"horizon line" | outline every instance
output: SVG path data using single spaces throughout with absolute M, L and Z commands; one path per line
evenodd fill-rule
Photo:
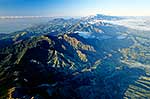
M 96 15 L 88 15 L 74 16 L 68 16 L 70 15 L 65 16 L 61 15 L 63 16 L 38 16 L 34 15 L 36 16 L 32 15 L 31 16 L 29 15 L 25 16 L 27 15 L 23 16 L 19 16 L 21 15 L 18 16 L 14 15 L 10 15 L 2 16 L 4 15 L 0 16 L 0 19 L 6 19 L 11 18 L 9 19 L 20 18 L 49 18 L 62 17 L 82 17 L 91 16 L 95 16 L 99 14 L 95 14 Z M 101 15 L 110 16 L 114 16 L 127 17 L 150 17 L 150 15 L 114 15 L 104 14 L 100 14 Z

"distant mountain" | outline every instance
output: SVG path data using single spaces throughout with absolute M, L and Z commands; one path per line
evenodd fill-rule
M 4 99 L 6 98 L 13 99 L 11 98 L 26 99 L 73 99 L 91 99 L 95 98 L 102 99 L 106 99 L 141 98 L 148 98 L 149 88 L 150 82 L 149 78 L 150 72 L 149 63 L 150 65 L 149 50 L 149 36 L 145 36 L 146 33 L 139 34 L 132 29 L 126 27 L 103 22 L 102 19 L 105 20 L 119 19 L 118 17 L 106 16 L 102 15 L 98 15 L 94 17 L 83 18 L 79 19 L 64 19 L 60 18 L 54 19 L 44 24 L 39 25 L 19 31 L 13 33 L 9 35 L 0 36 L 0 98 Z
M 106 15 L 100 14 L 96 14 L 98 15 L 94 16 L 95 19 L 104 20 L 120 20 L 125 18 L 126 17 L 113 16 Z
M 7 36 L 9 34 L 1 33 L 0 34 L 1 39 L 2 38 Z
M 0 16 L 0 19 L 12 19 L 25 18 L 48 18 L 48 16 Z

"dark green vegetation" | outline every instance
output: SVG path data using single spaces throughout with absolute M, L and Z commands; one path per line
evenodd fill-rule
M 146 35 L 150 35 L 147 32 L 143 33 L 139 31 L 135 33 L 133 32 L 134 30 L 124 27 L 101 22 L 90 24 L 89 22 L 96 18 L 83 18 L 82 20 L 78 19 L 55 19 L 50 21 L 46 24 L 40 25 L 10 34 L 0 36 L 0 98 L 5 99 L 5 98 L 34 99 L 102 99 L 133 99 L 137 98 L 148 99 L 150 96 L 150 44 L 149 36 L 143 36 Z

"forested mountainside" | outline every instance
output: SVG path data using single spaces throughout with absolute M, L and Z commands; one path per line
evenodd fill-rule
M 52 20 L 44 24 L 39 25 L 9 34 L 1 34 L 0 37 L 0 98 L 4 99 L 6 98 L 11 99 L 15 98 L 22 99 L 87 99 L 94 99 L 92 98 L 101 99 L 128 99 L 139 98 L 148 99 L 150 96 L 150 51 L 149 52 L 150 46 L 150 35 L 148 31 L 143 31 L 131 29 L 126 27 L 112 24 L 108 23 L 102 21 L 103 18 L 111 20 L 122 20 L 123 18 L 98 15 L 97 16 L 81 18 L 82 19 L 61 19 L 61 18 Z

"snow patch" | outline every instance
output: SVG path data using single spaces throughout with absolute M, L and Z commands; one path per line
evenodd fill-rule
M 85 38 L 90 38 L 91 37 L 91 33 L 89 32 L 80 31 L 76 31 L 73 33 L 77 33 L 81 36 Z
M 98 20 L 97 19 L 87 22 L 90 24 L 98 24 L 98 23 L 103 25 L 103 20 Z
M 117 39 L 123 39 L 127 38 L 127 34 L 124 34 L 117 36 Z

